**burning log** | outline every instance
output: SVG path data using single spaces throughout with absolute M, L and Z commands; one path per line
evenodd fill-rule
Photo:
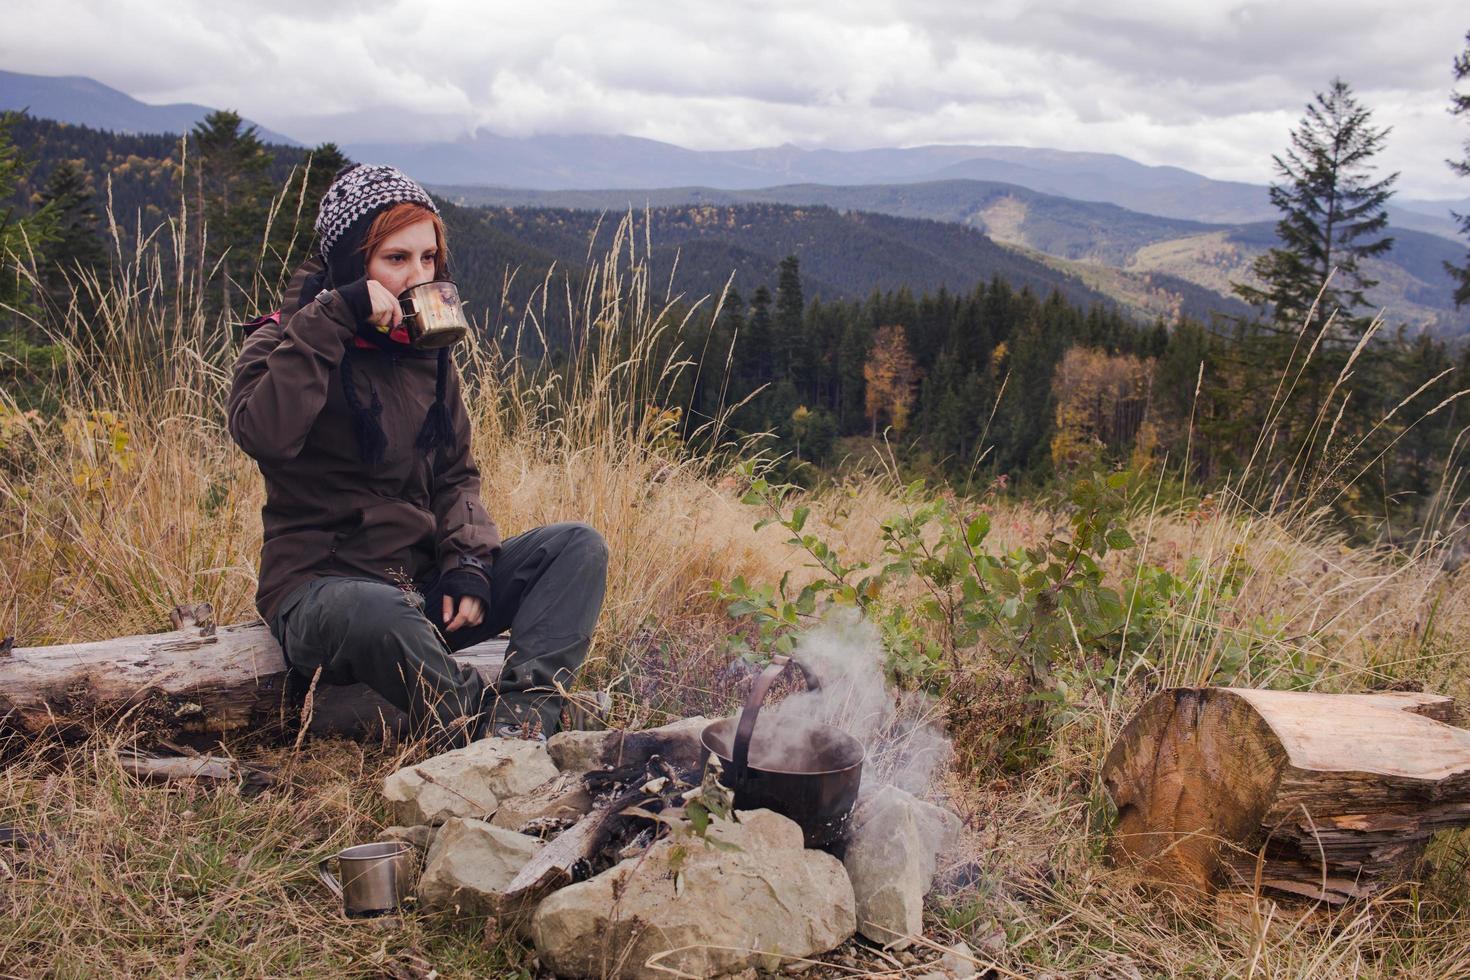
M 1442 696 L 1413 693 L 1342 695 L 1218 688 L 1164 690 L 1146 703 L 1124 729 L 1102 766 L 1103 781 L 1120 814 L 1111 853 L 1119 863 L 1134 866 L 1159 883 L 1205 894 L 1220 888 L 1252 887 L 1258 876 L 1264 886 L 1334 903 L 1370 896 L 1410 871 L 1436 831 L 1470 824 L 1470 732 L 1457 727 L 1453 701 Z
M 618 769 L 592 770 L 582 776 L 583 786 L 598 799 L 592 811 L 562 832 L 525 865 L 507 888 L 502 912 L 514 915 L 531 912 L 545 896 L 565 885 L 589 878 L 619 861 L 624 844 L 642 835 L 651 823 L 648 816 L 680 802 L 682 792 L 691 788 L 694 773 L 674 767 L 653 753 L 648 759 Z
M 266 627 L 259 623 L 218 627 L 186 615 L 175 618 L 183 628 L 165 633 L 122 637 L 86 643 L 11 649 L 0 657 L 0 726 L 32 736 L 48 732 L 74 739 L 122 719 L 157 740 L 274 730 L 294 731 L 300 723 L 302 687 L 292 682 L 280 648 Z M 403 727 L 403 714 L 364 686 L 331 687 L 324 684 L 314 692 L 309 722 L 312 734 L 366 735 Z M 498 676 L 507 642 L 495 639 L 457 652 L 456 659 L 474 666 L 491 681 Z

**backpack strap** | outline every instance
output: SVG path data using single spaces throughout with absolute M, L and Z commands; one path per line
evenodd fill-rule
M 244 336 L 249 337 L 253 332 L 269 323 L 279 325 L 281 320 L 281 311 L 277 310 L 254 319 L 239 326 L 243 332 Z

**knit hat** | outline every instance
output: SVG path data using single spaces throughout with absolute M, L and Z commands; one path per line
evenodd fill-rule
M 312 283 L 303 293 L 303 304 L 323 287 L 341 290 L 366 278 L 366 262 L 361 248 L 374 218 L 389 206 L 404 202 L 416 203 L 438 215 L 438 208 L 421 186 L 392 166 L 355 164 L 340 170 L 321 200 L 315 226 L 326 268 L 320 282 Z M 367 402 L 358 393 L 352 362 L 360 347 L 358 343 L 348 344 L 340 369 L 343 393 L 352 414 L 361 458 L 371 466 L 381 462 L 388 445 L 379 420 L 384 406 L 370 378 Z M 452 448 L 453 434 L 445 401 L 449 364 L 449 348 L 438 350 L 435 397 L 414 444 L 419 451 Z M 364 345 L 395 352 L 405 346 L 374 329 L 358 329 Z
M 321 253 L 328 266 L 331 286 L 338 287 L 357 280 L 366 273 L 361 247 L 373 219 L 383 210 L 397 203 L 408 202 L 420 205 L 438 215 L 438 209 L 430 196 L 420 185 L 396 168 L 384 165 L 353 164 L 343 168 L 322 197 L 314 227 L 319 240 Z

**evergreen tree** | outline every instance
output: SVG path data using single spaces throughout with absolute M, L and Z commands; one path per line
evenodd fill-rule
M 0 305 L 27 312 L 33 309 L 33 285 L 27 268 L 42 269 L 55 233 L 54 209 L 47 204 L 28 212 L 11 202 L 30 172 L 31 166 L 12 140 L 12 130 L 21 118 L 19 112 L 0 113 Z
M 1470 303 L 1470 252 L 1467 253 L 1465 266 L 1459 267 L 1447 262 L 1446 269 L 1456 281 L 1457 287 L 1454 296 L 1457 307 Z M 1470 79 L 1470 32 L 1466 33 L 1467 48 L 1454 59 L 1453 67 L 1456 83 Z M 1451 95 L 1451 112 L 1456 115 L 1464 115 L 1470 120 L 1470 94 L 1453 91 Z M 1463 160 L 1449 162 L 1452 169 L 1461 176 L 1470 177 L 1470 137 L 1464 143 L 1465 156 Z M 1470 213 L 1462 215 L 1456 214 L 1462 232 L 1470 239 Z
M 789 255 L 780 263 L 775 302 L 773 345 L 776 371 L 781 377 L 789 379 L 795 374 L 805 374 L 808 360 L 803 334 L 803 315 L 805 306 L 797 256 Z
M 222 282 L 222 304 L 228 316 L 237 290 L 253 291 L 266 228 L 266 220 L 272 195 L 269 176 L 271 156 L 252 125 L 242 128 L 242 118 L 231 110 L 216 110 L 195 126 L 190 136 L 196 158 L 195 173 L 196 215 L 203 215 L 208 238 L 201 237 L 199 252 L 203 272 L 218 264 Z
M 47 286 L 54 291 L 63 289 L 69 277 L 97 268 L 106 262 L 107 254 L 103 246 L 101 227 L 94 194 L 88 175 L 79 160 L 63 160 L 52 172 L 40 197 L 43 206 L 50 208 L 53 216 L 55 237 L 48 250 Z
M 1386 207 L 1397 172 L 1379 180 L 1370 180 L 1371 160 L 1382 148 L 1389 130 L 1370 126 L 1371 112 L 1357 101 L 1347 83 L 1336 78 L 1326 93 L 1317 93 L 1298 128 L 1291 133 L 1291 145 L 1284 156 L 1272 157 L 1282 182 L 1271 184 L 1270 200 L 1283 214 L 1276 231 L 1282 244 L 1258 258 L 1252 269 L 1263 285 L 1235 284 L 1235 292 L 1251 304 L 1271 306 L 1277 328 L 1299 330 L 1313 304 L 1319 302 L 1319 324 L 1336 308 L 1354 333 L 1361 334 L 1370 321 L 1351 314 L 1367 304 L 1363 292 L 1375 285 L 1358 267 L 1361 260 L 1390 250 L 1393 238 L 1376 237 L 1387 225 Z

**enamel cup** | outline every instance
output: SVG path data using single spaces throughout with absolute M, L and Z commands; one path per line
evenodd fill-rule
M 343 904 L 344 913 L 350 918 L 369 917 L 393 912 L 399 908 L 412 890 L 415 856 L 413 846 L 404 842 L 379 842 L 348 847 L 335 856 L 339 866 L 340 880 L 327 870 L 332 858 L 323 859 L 319 864 L 319 874 L 324 884 Z
M 448 280 L 435 280 L 414 286 L 400 294 L 399 299 L 404 316 L 403 321 L 413 345 L 421 349 L 434 349 L 455 344 L 469 333 L 469 325 L 463 311 L 456 284 Z

